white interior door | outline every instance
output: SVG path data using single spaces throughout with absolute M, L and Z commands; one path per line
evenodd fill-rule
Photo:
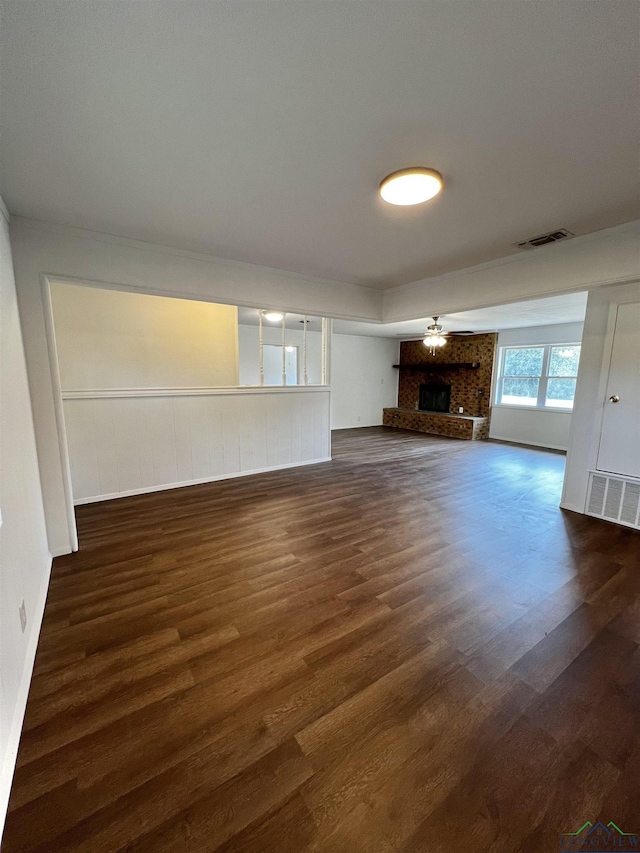
M 640 303 L 619 305 L 617 314 L 602 428 L 597 465 L 598 470 L 640 478 Z

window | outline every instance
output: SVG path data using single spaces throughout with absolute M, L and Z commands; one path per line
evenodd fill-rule
M 497 385 L 496 404 L 500 405 L 563 409 L 572 410 L 580 352 L 580 344 L 561 344 L 556 345 L 517 347 L 503 347 L 500 351 L 500 371 Z

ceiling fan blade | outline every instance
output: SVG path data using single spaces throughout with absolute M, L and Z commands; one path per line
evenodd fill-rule
M 472 336 L 478 333 L 474 331 L 470 330 L 463 330 L 459 331 L 443 331 L 439 333 L 442 336 Z M 417 332 L 408 332 L 406 333 L 396 333 L 395 337 L 404 338 L 408 340 L 421 339 L 425 337 L 425 333 Z

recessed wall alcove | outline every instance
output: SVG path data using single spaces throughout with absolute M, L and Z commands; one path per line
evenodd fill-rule
M 400 343 L 398 407 L 384 410 L 384 425 L 461 438 L 476 439 L 488 437 L 491 405 L 491 386 L 497 339 L 495 332 L 464 337 L 450 336 L 444 346 L 431 355 L 421 340 Z

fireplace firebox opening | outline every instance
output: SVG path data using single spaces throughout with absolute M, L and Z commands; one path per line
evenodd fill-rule
M 440 412 L 449 413 L 451 392 L 451 385 L 431 383 L 424 383 L 420 385 L 419 400 L 419 409 L 423 411 Z

